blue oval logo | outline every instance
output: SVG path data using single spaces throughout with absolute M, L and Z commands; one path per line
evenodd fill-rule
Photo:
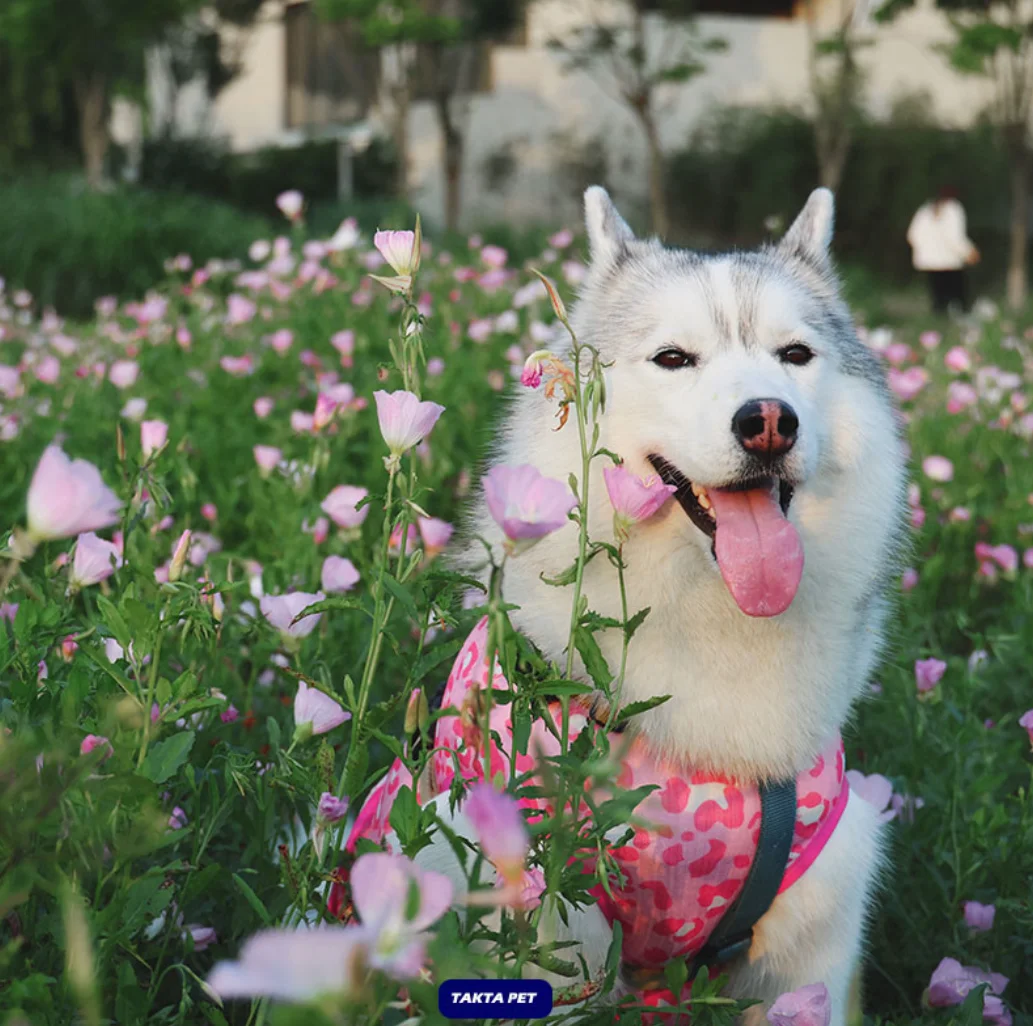
M 441 984 L 438 991 L 439 1012 L 446 1018 L 459 1019 L 515 1018 L 520 1019 L 543 1018 L 551 1013 L 553 1006 L 553 994 L 551 984 L 541 980 L 493 980 L 472 979 L 468 980 L 450 980 Z

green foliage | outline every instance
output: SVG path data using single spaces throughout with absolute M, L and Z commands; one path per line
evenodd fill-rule
M 897 285 L 913 279 L 906 230 L 914 211 L 945 183 L 956 185 L 965 204 L 969 229 L 985 258 L 975 270 L 977 286 L 998 281 L 1006 255 L 1008 176 L 1006 155 L 992 127 L 984 123 L 965 133 L 936 126 L 922 101 L 901 102 L 888 121 L 862 120 L 857 127 L 837 199 L 835 250 L 841 260 Z M 782 109 L 719 108 L 697 128 L 685 149 L 670 156 L 669 176 L 673 232 L 689 244 L 718 248 L 754 245 L 783 231 L 803 204 L 818 175 L 811 124 L 803 114 Z
M 163 272 L 164 262 L 180 253 L 190 253 L 199 263 L 213 257 L 242 258 L 251 239 L 271 233 L 270 222 L 242 214 L 227 206 L 188 196 L 170 195 L 129 188 L 106 194 L 85 193 L 73 179 L 43 178 L 0 182 L 0 271 L 11 282 L 30 289 L 42 303 L 71 316 L 87 316 L 99 296 L 110 294 L 125 298 L 142 295 Z

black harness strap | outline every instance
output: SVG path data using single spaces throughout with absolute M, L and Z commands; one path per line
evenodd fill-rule
M 737 898 L 722 917 L 707 943 L 695 957 L 693 967 L 724 963 L 747 951 L 752 941 L 754 927 L 768 910 L 777 895 L 785 873 L 795 831 L 797 805 L 796 778 L 787 781 L 759 787 L 762 815 L 757 849 L 746 880 Z

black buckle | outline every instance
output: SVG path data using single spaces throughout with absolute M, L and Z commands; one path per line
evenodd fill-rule
M 753 940 L 752 928 L 746 935 L 734 940 L 728 941 L 712 949 L 705 949 L 698 954 L 694 960 L 694 967 L 716 965 L 727 963 L 745 954 L 749 949 Z

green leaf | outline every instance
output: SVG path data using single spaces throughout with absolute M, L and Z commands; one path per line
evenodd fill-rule
M 96 597 L 98 608 L 105 624 L 111 631 L 113 635 L 123 649 L 127 651 L 132 639 L 132 635 L 126 622 L 119 611 L 109 599 L 99 593 Z
M 174 696 L 181 701 L 187 698 L 197 689 L 198 683 L 196 675 L 192 671 L 188 670 L 180 674 L 172 684 L 172 691 Z
M 606 690 L 613 678 L 605 659 L 593 634 L 581 626 L 575 630 L 575 645 L 585 665 L 587 671 L 596 685 L 601 690 Z
M 980 984 L 972 989 L 958 1008 L 957 1013 L 952 1017 L 953 1021 L 958 1026 L 981 1026 L 983 1015 L 984 995 L 988 988 L 988 984 Z
M 688 979 L 688 965 L 684 959 L 676 958 L 664 965 L 664 978 L 676 1001 L 680 1000 L 682 990 Z
M 668 701 L 672 697 L 669 695 L 663 695 L 640 701 L 630 703 L 622 708 L 618 713 L 614 723 L 615 728 L 627 722 L 634 717 L 650 710 Z
M 319 613 L 344 609 L 357 610 L 372 618 L 372 612 L 363 606 L 359 600 L 338 596 L 333 596 L 307 606 L 294 617 L 291 623 L 292 627 L 305 617 Z
M 576 562 L 565 570 L 551 578 L 542 573 L 539 578 L 548 585 L 556 587 L 570 586 L 576 580 L 577 566 Z
M 626 638 L 629 643 L 638 629 L 642 624 L 651 611 L 651 607 L 646 607 L 640 610 L 628 619 L 626 627 Z
M 139 771 L 140 774 L 155 783 L 162 783 L 170 778 L 186 761 L 194 744 L 195 734 L 191 731 L 185 731 L 176 734 L 154 745 L 147 754 Z
M 267 718 L 267 733 L 271 751 L 276 752 L 281 746 L 281 735 L 279 723 L 272 717 Z
M 407 588 L 397 580 L 389 575 L 385 575 L 382 580 L 383 585 L 401 604 L 415 623 L 419 624 L 422 618 L 414 599 Z
M 265 926 L 272 926 L 272 918 L 261 901 L 252 889 L 240 875 L 235 873 L 231 875 L 247 902 L 260 918 Z

